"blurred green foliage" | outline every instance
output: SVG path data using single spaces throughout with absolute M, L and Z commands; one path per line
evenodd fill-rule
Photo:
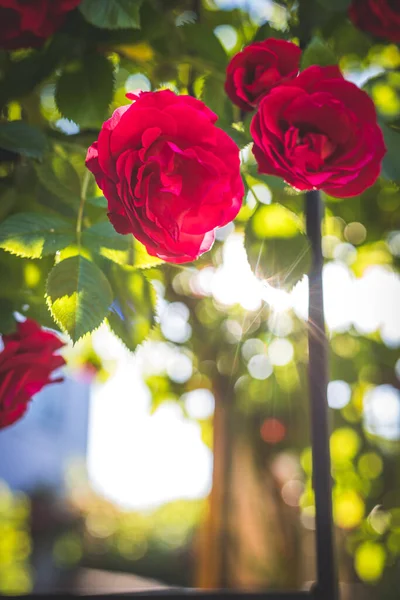
M 21 595 L 31 592 L 33 583 L 29 561 L 31 553 L 31 541 L 29 528 L 30 506 L 28 498 L 22 494 L 13 495 L 4 482 L 0 482 L 0 594 L 5 595 Z
M 145 577 L 157 577 L 167 583 L 185 585 L 189 586 L 193 580 L 194 563 L 190 549 L 196 527 L 204 512 L 204 502 L 184 500 L 169 503 L 157 509 L 145 512 L 118 510 L 113 504 L 93 495 L 86 498 L 81 510 L 85 518 L 85 531 L 83 541 L 83 546 L 85 565 L 90 567 L 130 571 Z

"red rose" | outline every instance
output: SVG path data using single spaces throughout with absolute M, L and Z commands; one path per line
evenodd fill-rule
M 53 333 L 42 329 L 37 323 L 31 320 L 17 323 L 17 332 L 3 336 L 4 349 L 0 353 L 0 428 L 7 427 L 21 418 L 27 409 L 30 399 L 47 384 L 62 381 L 62 378 L 50 379 L 52 371 L 64 365 L 66 361 L 59 355 L 54 353 L 65 344 Z
M 253 118 L 250 130 L 254 140 L 253 153 L 258 163 L 259 172 L 279 176 L 298 190 L 321 189 L 334 196 L 345 197 L 357 195 L 373 184 L 380 172 L 380 165 L 386 150 L 381 131 L 377 124 L 374 104 L 367 94 L 352 83 L 345 80 L 337 67 L 326 67 L 312 66 L 303 71 L 296 79 L 275 88 L 261 101 L 258 112 Z
M 396 42 L 400 42 L 400 0 L 353 0 L 349 10 L 349 15 L 355 26 L 378 37 Z
M 98 140 L 87 151 L 86 165 L 93 173 L 108 202 L 108 216 L 117 232 L 124 234 L 132 233 L 147 249 L 150 254 L 175 263 L 191 261 L 211 248 L 215 237 L 214 229 L 233 220 L 239 211 L 244 193 L 244 189 L 240 174 L 239 149 L 229 136 L 214 125 L 217 118 L 203 103 L 189 96 L 180 96 L 168 90 L 127 95 L 135 103 L 117 109 L 111 118 L 103 124 Z
M 299 70 L 301 51 L 299 47 L 293 43 L 271 38 L 264 41 L 251 44 L 232 58 L 227 68 L 227 75 L 225 85 L 225 90 L 231 101 L 245 111 L 252 111 L 258 104 L 263 96 L 275 85 L 285 79 L 296 77 Z
M 0 47 L 8 49 L 15 49 L 29 47 L 38 47 L 60 27 L 63 23 L 67 13 L 73 9 L 79 4 L 81 0 L 0 0 Z

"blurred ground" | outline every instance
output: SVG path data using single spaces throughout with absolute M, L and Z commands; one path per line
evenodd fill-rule
M 127 574 L 117 573 L 94 569 L 83 569 L 76 575 L 75 586 L 75 591 L 80 594 L 85 595 L 93 594 L 127 592 L 137 592 L 149 590 L 164 589 L 168 587 L 158 581 Z

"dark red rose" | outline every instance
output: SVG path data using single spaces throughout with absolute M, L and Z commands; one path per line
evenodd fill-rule
M 263 96 L 268 93 L 273 86 L 286 79 L 295 77 L 299 70 L 301 51 L 299 47 L 293 43 L 271 38 L 264 41 L 254 43 L 246 47 L 232 58 L 227 68 L 225 90 L 231 101 L 245 111 L 252 111 L 258 104 Z
M 400 42 L 400 0 L 353 0 L 349 10 L 349 16 L 355 26 L 362 30 L 370 33 L 377 37 L 390 40 L 394 42 Z
M 0 0 L 0 47 L 11 50 L 21 48 L 38 47 L 62 25 L 68 12 L 72 10 L 79 4 L 81 0 Z
M 34 394 L 40 391 L 46 384 L 62 381 L 62 378 L 50 379 L 52 372 L 65 364 L 65 360 L 55 352 L 61 348 L 64 344 L 53 332 L 43 330 L 36 322 L 29 320 L 17 323 L 17 332 L 3 336 L 4 349 L 0 352 L 0 428 L 7 427 L 21 418 L 28 408 L 28 404 Z
M 250 129 L 254 140 L 253 153 L 258 163 L 259 172 L 279 176 L 298 190 L 321 189 L 334 196 L 345 197 L 357 195 L 373 184 L 380 172 L 381 162 L 386 150 L 381 131 L 377 124 L 375 107 L 368 95 L 352 83 L 345 80 L 337 67 L 326 67 L 312 66 L 303 71 L 297 78 L 274 88 L 261 102 L 257 113 L 253 118 Z
M 117 232 L 124 234 L 131 233 L 144 244 L 150 254 L 175 263 L 191 261 L 211 248 L 215 235 L 214 230 L 232 221 L 239 211 L 244 193 L 244 189 L 240 174 L 239 149 L 230 137 L 214 125 L 218 117 L 198 100 L 186 95 L 179 96 L 169 90 L 126 95 L 135 103 L 117 109 L 111 118 L 103 124 L 98 140 L 87 151 L 86 165 L 93 173 L 108 202 L 108 216 Z

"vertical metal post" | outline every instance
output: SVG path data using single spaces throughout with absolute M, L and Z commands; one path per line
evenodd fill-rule
M 328 352 L 327 339 L 325 331 L 322 277 L 323 259 L 321 241 L 321 226 L 323 207 L 319 191 L 306 192 L 305 199 L 306 230 L 310 241 L 312 253 L 312 264 L 309 276 L 309 308 L 308 327 L 309 365 L 309 386 L 313 467 L 313 486 L 315 495 L 316 517 L 316 541 L 317 571 L 316 598 L 326 600 L 338 600 L 338 588 L 334 549 L 334 535 L 332 513 L 332 490 L 327 395 L 328 373 Z

